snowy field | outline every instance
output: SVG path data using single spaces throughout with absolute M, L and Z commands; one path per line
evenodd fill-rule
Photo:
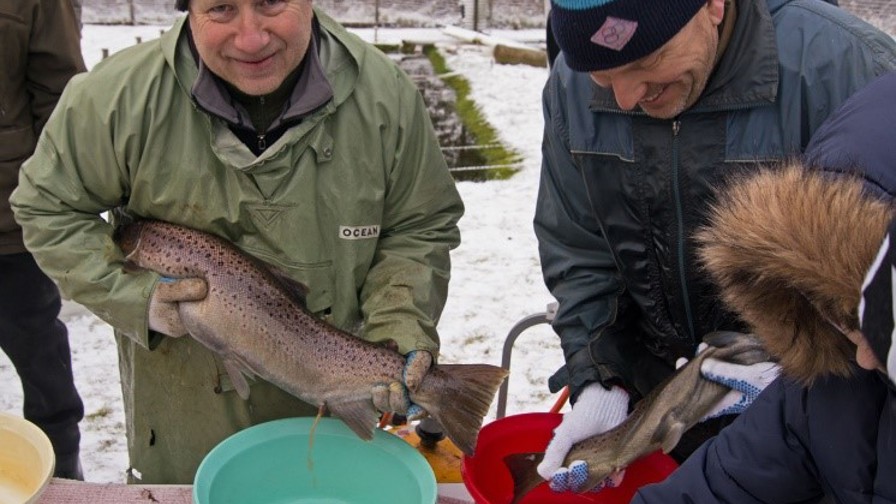
M 444 50 L 448 66 L 468 79 L 474 100 L 508 146 L 523 155 L 522 170 L 509 180 L 483 183 L 459 182 L 459 188 L 468 210 L 460 223 L 463 243 L 452 255 L 453 269 L 449 298 L 439 328 L 442 339 L 442 363 L 500 363 L 505 337 L 516 322 L 530 314 L 542 312 L 552 300 L 542 281 L 532 223 L 537 185 L 542 127 L 540 93 L 548 71 L 542 68 L 493 64 L 488 47 L 458 44 L 438 29 L 422 30 L 357 29 L 357 33 L 369 41 L 396 42 L 406 39 L 437 42 Z M 115 344 L 110 327 L 77 304 L 66 302 L 61 316 L 69 328 L 76 383 L 85 403 L 86 417 L 81 423 L 82 437 L 81 449 L 86 479 L 95 482 L 125 482 L 127 452 Z M 539 325 L 521 334 L 512 354 L 507 413 L 549 410 L 557 398 L 548 393 L 545 379 L 563 363 L 557 339 L 546 325 Z M 84 26 L 82 48 L 88 69 L 102 59 L 104 52 L 112 53 L 125 47 L 158 37 L 165 26 Z M 21 414 L 22 393 L 19 379 L 6 356 L 0 352 L 0 410 Z M 490 33 L 494 36 L 529 42 L 543 40 L 542 30 Z M 496 417 L 496 401 L 486 422 Z

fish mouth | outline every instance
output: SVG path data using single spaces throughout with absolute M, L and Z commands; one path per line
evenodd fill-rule
M 126 260 L 131 260 L 136 254 L 139 249 L 142 237 L 143 221 L 138 221 L 131 223 L 127 223 L 119 226 L 113 230 L 112 237 L 113 242 L 119 247 L 124 255 Z

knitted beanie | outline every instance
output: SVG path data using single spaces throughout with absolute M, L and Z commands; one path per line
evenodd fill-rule
M 576 71 L 585 72 L 604 70 L 624 65 L 648 55 L 663 45 L 680 31 L 707 2 L 707 0 L 551 0 L 550 22 L 554 36 L 570 68 Z

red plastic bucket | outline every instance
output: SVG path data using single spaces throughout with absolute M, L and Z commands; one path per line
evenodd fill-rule
M 467 489 L 477 504 L 508 504 L 513 496 L 513 484 L 511 476 L 503 460 L 507 454 L 543 451 L 550 440 L 553 430 L 561 421 L 563 415 L 556 413 L 527 413 L 508 416 L 485 425 L 480 431 L 473 457 L 464 457 L 461 467 L 462 478 Z M 618 487 L 596 492 L 587 492 L 580 494 L 569 492 L 557 493 L 550 490 L 546 482 L 533 490 L 522 500 L 522 504 L 627 504 L 640 486 L 662 480 L 678 467 L 674 460 L 661 452 L 655 452 L 640 459 L 627 468 L 622 484 Z

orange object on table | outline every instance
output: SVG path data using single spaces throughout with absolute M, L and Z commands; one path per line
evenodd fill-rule
M 437 483 L 462 483 L 462 478 L 460 470 L 463 453 L 449 438 L 427 433 L 426 427 L 435 420 L 425 419 L 417 424 L 408 424 L 387 427 L 385 430 L 399 436 L 420 452 L 428 462 L 434 472 Z M 436 423 L 433 428 L 441 429 Z

